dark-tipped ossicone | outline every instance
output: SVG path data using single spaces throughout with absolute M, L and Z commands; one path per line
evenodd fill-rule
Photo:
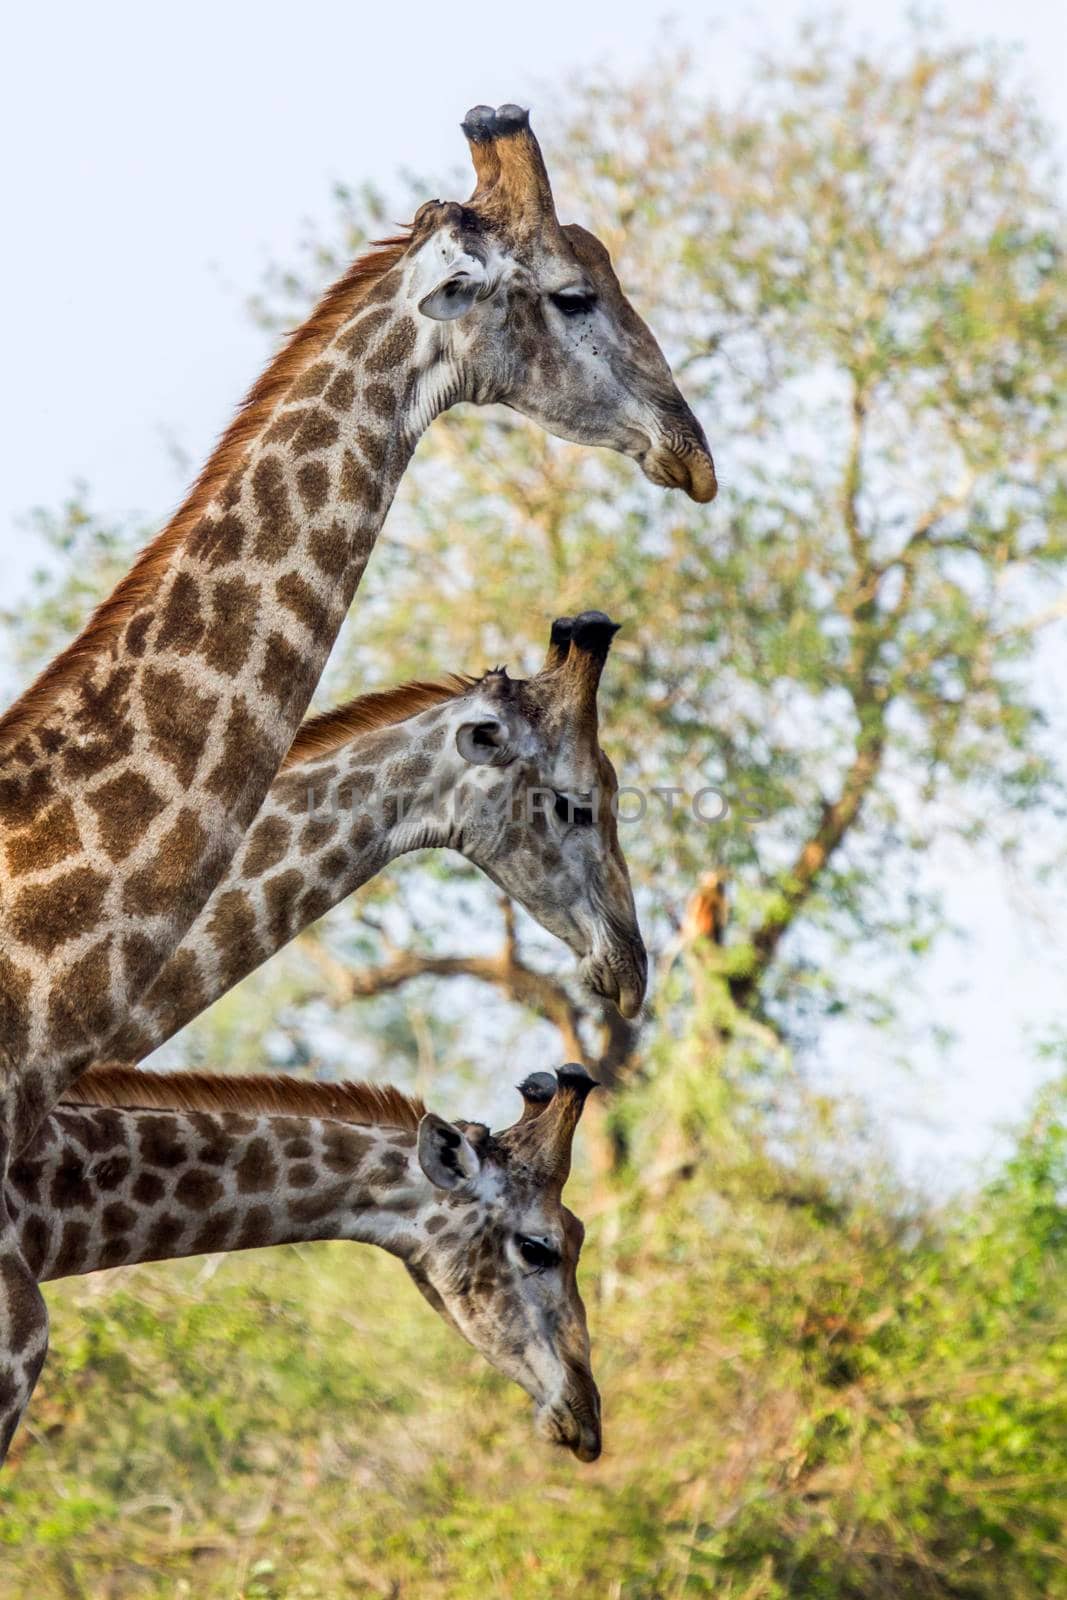
M 530 1121 L 540 1116 L 554 1097 L 557 1089 L 557 1080 L 551 1073 L 544 1071 L 530 1074 L 517 1086 L 524 1103 L 520 1122 Z
M 562 1191 L 570 1172 L 573 1137 L 589 1094 L 598 1084 L 580 1063 L 566 1063 L 555 1074 L 555 1093 L 534 1112 L 527 1103 L 519 1121 L 498 1136 L 513 1158 L 522 1162 L 543 1182 L 558 1193 Z M 537 1082 L 535 1094 L 545 1093 L 547 1086 Z M 526 1084 L 520 1089 L 526 1101 Z M 548 1074 L 537 1074 L 538 1081 Z
M 469 140 L 480 143 L 486 142 L 515 133 L 521 129 L 529 129 L 529 111 L 511 102 L 495 108 L 480 103 L 468 111 L 461 124 L 462 131 Z

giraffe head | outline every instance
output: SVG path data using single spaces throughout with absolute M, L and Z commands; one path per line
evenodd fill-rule
M 476 106 L 463 122 L 478 180 L 468 203 L 431 201 L 418 210 L 408 259 L 408 292 L 425 334 L 421 352 L 426 410 L 430 415 L 460 400 L 508 404 L 565 440 L 611 448 L 636 459 L 652 483 L 684 489 L 697 502 L 711 501 L 717 489 L 714 467 L 703 430 L 678 389 L 655 338 L 624 295 L 605 247 L 583 227 L 559 223 L 545 166 L 525 110 L 508 104 L 498 109 Z
M 576 954 L 585 985 L 631 1018 L 641 1009 L 647 978 L 647 961 L 616 821 L 616 772 L 598 742 L 597 689 L 616 625 L 598 611 L 554 622 L 544 668 L 530 680 L 515 680 L 498 668 L 431 716 L 448 726 L 441 758 L 449 793 L 447 832 L 439 841 L 458 849 Z
M 586 1313 L 577 1285 L 577 1266 L 585 1229 L 560 1199 L 570 1170 L 571 1143 L 586 1097 L 595 1084 L 581 1066 L 567 1065 L 554 1077 L 540 1072 L 521 1086 L 526 1108 L 518 1123 L 494 1136 L 481 1124 L 449 1123 L 429 1112 L 420 1123 L 417 1139 L 418 1164 L 434 1189 L 444 1223 L 434 1231 L 423 1228 L 420 1243 L 406 1254 L 407 1269 L 429 1303 L 500 1372 L 517 1383 L 534 1399 L 538 1432 L 549 1441 L 568 1447 L 583 1462 L 596 1461 L 601 1449 L 600 1398 L 592 1373 Z

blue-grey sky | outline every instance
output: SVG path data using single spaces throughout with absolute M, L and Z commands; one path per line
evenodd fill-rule
M 183 0 L 182 5 L 62 1 L 18 9 L 7 18 L 0 137 L 5 156 L 6 247 L 0 254 L 0 300 L 5 312 L 5 380 L 0 393 L 0 564 L 6 600 L 22 591 L 37 552 L 17 520 L 32 505 L 56 506 L 76 478 L 86 479 L 101 512 L 160 515 L 183 489 L 166 439 L 200 462 L 263 358 L 262 338 L 249 324 L 242 302 L 268 262 L 292 260 L 306 220 L 328 223 L 333 181 L 387 180 L 398 167 L 438 170 L 464 158 L 457 122 L 471 103 L 516 100 L 536 106 L 539 89 L 598 61 L 638 68 L 664 36 L 661 17 L 639 0 L 538 0 L 537 6 L 460 8 L 414 0 L 394 7 L 327 0 Z M 829 1042 L 826 1059 L 836 1081 L 860 1084 L 886 1116 L 909 1162 L 947 1175 L 985 1152 L 998 1122 L 1019 1112 L 1038 1072 L 1022 1046 L 1026 1029 L 1058 1015 L 1067 938 L 1053 901 L 1016 909 L 999 868 L 947 857 L 930 863 L 958 921 L 977 931 L 966 948 L 948 947 L 932 965 L 915 1000 L 962 1033 L 946 1073 L 923 1053 L 906 1083 L 879 1058 L 880 1045 L 854 1033 Z M 951 0 L 940 9 L 955 33 L 1016 43 L 1044 112 L 1067 138 L 1067 8 L 1042 0 Z M 791 0 L 719 8 L 680 0 L 667 8 L 677 32 L 698 47 L 705 73 L 727 85 L 739 78 L 748 52 L 786 38 L 810 6 Z M 854 0 L 836 9 L 854 35 L 884 36 L 900 17 L 878 0 Z

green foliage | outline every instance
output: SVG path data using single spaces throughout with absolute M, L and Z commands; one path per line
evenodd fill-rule
M 55 1346 L 26 1432 L 0 1485 L 0 1564 L 9 1598 L 174 1596 L 331 1600 L 342 1594 L 457 1600 L 507 1593 L 529 1600 L 584 1596 L 933 1600 L 1052 1600 L 1067 1593 L 1062 1486 L 1067 1476 L 1067 1084 L 1047 1100 L 997 1178 L 971 1203 L 925 1221 L 886 1186 L 835 1184 L 801 1158 L 784 1163 L 737 1143 L 700 1175 L 624 1192 L 591 1228 L 586 1285 L 606 1410 L 607 1455 L 595 1469 L 580 1468 L 533 1438 L 525 1404 L 432 1316 L 394 1263 L 358 1246 L 334 1245 L 150 1269 L 50 1289 Z

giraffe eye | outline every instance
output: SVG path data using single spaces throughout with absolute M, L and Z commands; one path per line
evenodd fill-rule
M 577 289 L 556 292 L 549 296 L 552 303 L 565 317 L 572 317 L 591 312 L 596 304 L 596 295 L 590 291 Z
M 555 1248 L 541 1240 L 521 1235 L 516 1235 L 516 1242 L 521 1256 L 525 1263 L 537 1271 L 543 1271 L 558 1265 L 561 1256 Z

